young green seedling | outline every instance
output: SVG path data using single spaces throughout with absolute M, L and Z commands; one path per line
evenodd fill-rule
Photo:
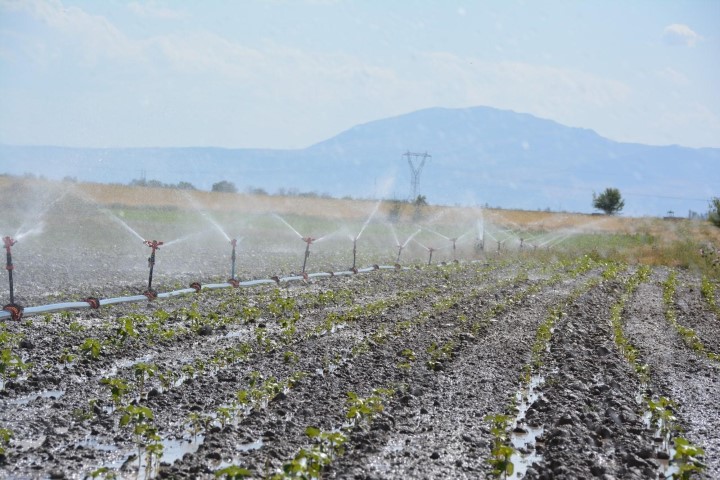
M 126 315 L 128 316 L 121 317 L 117 319 L 118 326 L 115 331 L 116 336 L 118 344 L 123 344 L 130 338 L 135 338 L 138 334 L 135 328 L 135 323 L 138 317 L 137 315 Z M 141 315 L 140 317 L 144 319 Z
M 97 360 L 99 358 L 102 351 L 102 345 L 99 340 L 91 338 L 87 338 L 80 346 L 80 351 L 85 355 L 93 360 Z
M 116 407 L 121 405 L 123 397 L 129 392 L 130 386 L 126 382 L 121 379 L 117 378 L 103 378 L 100 383 L 106 386 L 110 391 L 111 397 Z
M 674 479 L 688 480 L 696 474 L 701 474 L 706 466 L 697 458 L 704 456 L 705 451 L 701 448 L 692 444 L 685 438 L 679 437 L 674 440 L 675 452 L 673 459 L 678 467 L 678 471 L 672 475 Z
M 101 467 L 91 472 L 90 473 L 90 477 L 94 479 L 97 478 L 103 478 L 107 480 L 113 480 L 117 478 L 116 472 L 111 471 L 109 467 Z
M 221 469 L 214 472 L 215 478 L 222 478 L 225 480 L 240 480 L 249 477 L 253 475 L 251 471 L 245 468 L 233 465 L 226 467 Z
M 2 381 L 2 387 L 0 391 L 4 390 L 6 382 L 10 378 L 15 378 L 23 371 L 29 368 L 30 365 L 24 362 L 20 356 L 14 353 L 9 347 L 0 351 L 0 378 Z
M 134 365 L 133 370 L 138 383 L 138 392 L 140 397 L 142 398 L 144 394 L 144 389 L 145 381 L 149 378 L 155 376 L 157 372 L 157 365 L 153 364 L 149 364 L 144 362 L 141 362 Z
M 146 474 L 150 474 L 153 470 L 153 459 L 160 460 L 163 450 L 163 445 L 155 427 L 151 423 L 154 417 L 152 412 L 148 407 L 137 405 L 129 405 L 123 408 L 123 414 L 120 419 L 120 427 L 128 426 L 132 427 L 134 440 L 138 448 L 138 468 L 142 469 L 142 453 L 144 450 L 148 456 Z
M 0 428 L 0 460 L 7 456 L 7 452 L 11 442 L 13 435 L 12 430 L 4 428 Z
M 490 431 L 494 438 L 491 452 L 491 456 L 487 461 L 492 465 L 493 469 L 491 473 L 496 477 L 500 477 L 507 478 L 508 475 L 512 475 L 514 471 L 514 466 L 510 459 L 515 451 L 510 444 L 509 428 L 512 424 L 512 417 L 508 415 L 498 414 L 485 416 L 484 420 L 490 424 Z

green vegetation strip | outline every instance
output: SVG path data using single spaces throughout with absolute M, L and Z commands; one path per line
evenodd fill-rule
M 573 278 L 594 268 L 601 266 L 605 266 L 601 277 L 592 278 L 572 291 L 566 298 L 548 309 L 548 314 L 545 319 L 538 327 L 535 340 L 531 350 L 531 361 L 524 368 L 521 377 L 521 383 L 524 387 L 521 391 L 529 389 L 532 371 L 537 371 L 542 367 L 544 355 L 548 349 L 556 323 L 565 315 L 564 311 L 578 298 L 605 279 L 613 278 L 619 273 L 615 264 L 604 264 L 598 263 L 589 257 L 583 257 L 576 267 L 567 272 L 569 277 Z M 513 475 L 515 467 L 511 459 L 515 451 L 511 442 L 511 429 L 513 425 L 513 416 L 509 414 L 491 414 L 484 417 L 490 428 L 490 432 L 493 437 L 489 459 L 485 460 L 493 467 L 490 474 L 497 478 L 506 478 Z M 508 413 L 515 408 L 516 394 L 505 409 Z M 550 284 L 560 281 L 562 277 L 553 276 L 547 281 Z
M 715 315 L 720 316 L 720 306 L 718 306 L 717 298 L 716 293 L 716 288 L 715 284 L 710 281 L 706 276 L 703 276 L 701 286 L 701 294 L 704 299 Z
M 677 314 L 674 303 L 674 297 L 677 286 L 677 280 L 675 271 L 672 271 L 668 276 L 665 282 L 663 282 L 663 300 L 665 307 L 665 318 L 682 338 L 685 343 L 694 351 L 705 356 L 709 359 L 715 361 L 720 361 L 720 354 L 707 351 L 704 345 L 693 329 L 682 325 L 677 320 Z
M 704 450 L 683 437 L 677 436 L 673 439 L 674 449 L 670 449 L 670 441 L 671 437 L 682 431 L 674 414 L 678 407 L 675 401 L 667 397 L 651 398 L 643 393 L 646 410 L 650 415 L 650 426 L 656 428 L 663 441 L 663 447 L 669 455 L 674 451 L 672 458 L 677 471 L 672 474 L 673 478 L 688 479 L 694 474 L 702 472 L 704 468 L 703 463 L 698 459 L 704 455 Z M 622 316 L 627 303 L 641 284 L 648 281 L 651 273 L 650 266 L 640 266 L 635 273 L 625 280 L 623 293 L 618 301 L 611 307 L 610 318 L 615 344 L 621 354 L 637 373 L 641 383 L 641 391 L 646 391 L 645 385 L 650 381 L 650 365 L 640 363 L 638 357 L 638 350 L 626 335 L 623 328 Z
M 384 402 L 395 394 L 394 388 L 375 388 L 369 397 L 361 397 L 354 392 L 347 392 L 345 417 L 347 422 L 341 426 L 326 432 L 315 426 L 308 426 L 305 430 L 306 435 L 312 440 L 312 444 L 299 450 L 292 459 L 285 462 L 280 470 L 263 476 L 272 480 L 297 479 L 318 479 L 322 478 L 323 471 L 329 467 L 333 461 L 344 454 L 349 432 L 356 430 L 369 430 L 375 417 L 384 410 Z M 253 472 L 239 465 L 231 465 L 215 472 L 216 478 L 237 479 L 253 476 Z

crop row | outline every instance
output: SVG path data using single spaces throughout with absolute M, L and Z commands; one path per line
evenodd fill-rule
M 671 271 L 663 283 L 663 300 L 665 307 L 665 317 L 668 322 L 681 337 L 686 344 L 693 350 L 698 353 L 705 356 L 711 360 L 720 361 L 720 354 L 714 352 L 708 351 L 701 340 L 693 329 L 680 324 L 677 319 L 677 312 L 674 303 L 674 297 L 677 286 L 677 276 L 675 271 Z
M 375 321 L 390 309 L 405 310 L 403 305 L 416 304 L 419 299 L 439 294 L 436 290 L 428 289 L 419 293 L 397 295 L 392 302 L 382 301 L 371 302 L 362 307 L 348 306 L 343 294 L 339 295 L 340 300 L 332 300 L 327 291 L 305 299 L 305 305 L 317 304 L 325 314 L 324 320 L 308 322 L 302 333 L 296 332 L 287 336 L 288 327 L 300 321 L 297 300 L 294 305 L 288 298 L 273 291 L 266 294 L 269 302 L 252 304 L 247 300 L 242 300 L 241 308 L 256 308 L 264 312 L 253 321 L 242 320 L 242 324 L 263 323 L 273 323 L 264 328 L 254 327 L 254 341 L 238 342 L 232 347 L 222 347 L 207 355 L 206 358 L 222 358 L 226 367 L 248 362 L 252 358 L 269 361 L 270 357 L 283 358 L 282 365 L 294 364 L 298 361 L 291 355 L 285 355 L 292 350 L 282 351 L 286 347 L 313 339 L 327 338 L 331 333 L 347 334 L 346 326 L 357 323 L 363 319 Z M 417 317 L 398 321 L 391 328 L 382 323 L 372 331 L 362 335 L 352 346 L 346 345 L 347 358 L 362 354 L 391 337 L 410 332 L 427 320 L 479 295 L 488 289 L 484 286 L 451 295 L 425 308 Z M 147 398 L 150 388 L 147 384 L 152 378 L 164 383 L 162 390 L 169 390 L 181 384 L 169 374 L 170 369 L 163 371 L 147 362 L 139 362 L 128 368 L 134 385 L 126 378 L 105 377 L 104 387 L 112 398 L 114 388 L 119 398 L 127 398 L 117 402 L 113 399 L 119 422 L 125 417 L 125 410 L 135 401 Z M 425 351 L 428 359 L 425 363 L 428 367 L 439 366 L 452 357 L 453 343 L 450 338 L 443 341 L 428 345 Z M 226 400 L 214 409 L 212 424 L 221 429 L 225 423 L 236 421 L 231 417 L 241 410 Z M 496 303 L 487 310 L 487 318 L 497 315 L 510 305 L 538 290 L 543 283 L 533 284 L 525 295 L 516 292 L 507 297 L 507 302 Z M 121 332 L 107 330 L 111 336 L 120 336 L 127 347 L 137 339 L 129 333 L 133 330 L 140 331 L 144 324 L 139 320 L 129 327 L 120 322 Z M 451 266 L 437 271 L 446 283 L 452 281 L 454 276 L 463 274 L 466 267 Z M 191 305 L 181 314 L 174 313 L 177 317 L 183 316 L 185 322 L 198 322 L 198 330 L 205 319 L 192 319 L 200 309 Z M 209 371 L 207 364 L 193 362 L 194 373 L 187 369 L 189 378 L 196 377 L 201 373 L 203 378 L 217 370 Z M 476 333 L 482 323 L 466 319 L 461 321 L 455 336 L 463 329 L 473 328 Z M 272 384 L 278 382 L 271 376 L 265 376 L 261 385 L 254 390 L 272 391 Z M 194 428 L 197 435 L 197 426 L 210 421 L 188 418 L 183 423 L 187 429 Z M 527 273 L 521 267 L 514 277 L 510 279 L 511 283 L 522 283 L 527 281 Z M 331 359 L 327 367 L 341 368 L 345 359 Z M 552 276 L 553 281 L 558 281 L 564 274 L 573 275 L 572 271 L 566 268 L 566 273 Z M 583 270 L 589 263 L 578 266 L 572 267 L 577 271 Z M 138 397 L 126 397 L 129 389 L 136 393 Z M 250 394 L 255 387 L 246 388 L 251 398 L 259 393 Z M 144 417 L 143 423 L 147 423 L 147 412 L 140 412 Z M 91 404 L 84 412 L 95 411 Z M 83 363 L 91 362 L 89 353 Z M 219 361 L 208 364 L 221 366 Z M 509 280 L 502 280 L 498 288 Z M 295 339 L 288 343 L 285 337 Z M 154 444 L 145 438 L 147 445 Z M 168 413 L 161 412 L 165 418 Z M 259 335 L 264 329 L 266 334 Z M 153 420 L 158 412 L 154 411 Z M 491 271 L 497 267 L 488 267 Z M 124 388 L 119 382 L 125 382 Z M 153 432 L 162 436 L 162 432 Z M 211 320 L 216 318 L 209 314 Z
M 682 430 L 675 414 L 678 408 L 677 402 L 666 396 L 660 396 L 652 398 L 643 392 L 642 397 L 649 420 L 649 426 L 656 429 L 656 436 L 662 439 L 662 445 L 667 456 L 673 460 L 674 464 L 673 478 L 687 479 L 703 470 L 704 466 L 700 459 L 704 454 L 703 449 L 693 444 L 687 439 L 678 435 Z M 631 364 L 640 379 L 642 392 L 648 391 L 646 387 L 650 380 L 650 366 L 645 363 L 640 363 L 638 349 L 625 334 L 623 324 L 623 314 L 627 303 L 633 296 L 639 285 L 649 280 L 651 272 L 650 266 L 641 266 L 624 283 L 624 291 L 620 298 L 611 308 L 611 321 L 616 346 L 625 359 Z M 664 283 L 664 292 L 668 292 L 674 281 Z M 674 449 L 669 444 L 672 437 Z
M 419 321 L 412 324 L 406 323 L 403 328 L 386 330 L 381 326 L 375 331 L 368 334 L 367 337 L 376 339 L 380 344 L 389 341 L 389 337 L 394 337 L 401 342 L 404 333 L 409 332 L 413 327 L 421 324 L 432 316 L 437 317 L 457 304 L 459 299 L 464 303 L 469 298 L 451 298 L 440 302 L 436 302 L 430 310 L 421 313 L 418 317 Z M 452 353 L 453 349 L 453 342 L 445 341 L 441 347 L 430 345 L 428 352 L 429 358 L 427 364 L 428 367 L 435 366 L 435 362 L 441 358 L 446 361 Z M 408 348 L 400 349 L 400 353 L 405 352 L 404 358 L 411 363 L 416 355 Z M 363 355 L 370 352 L 362 348 L 353 348 L 351 356 Z M 345 363 L 344 365 L 339 365 L 338 368 L 342 367 L 349 368 L 349 364 Z M 404 366 L 399 366 L 399 368 L 407 368 Z M 386 334 L 379 334 L 384 331 Z

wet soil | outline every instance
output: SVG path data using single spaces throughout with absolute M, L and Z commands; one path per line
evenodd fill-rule
M 6 345 L 30 366 L 5 382 L 0 397 L 0 425 L 14 434 L 0 459 L 0 478 L 69 478 L 104 477 L 215 478 L 215 472 L 232 464 L 250 470 L 252 478 L 269 478 L 282 472 L 301 450 L 309 451 L 315 443 L 305 432 L 309 426 L 346 435 L 345 449 L 323 468 L 322 478 L 482 478 L 489 475 L 493 437 L 486 415 L 517 414 L 518 392 L 525 390 L 538 329 L 551 308 L 562 306 L 562 312 L 533 377 L 542 379 L 517 428 L 541 431 L 538 441 L 522 446 L 515 469 L 528 478 L 659 478 L 667 472 L 654 430 L 647 425 L 642 394 L 667 396 L 678 402 L 677 417 L 685 437 L 706 450 L 704 479 L 720 477 L 720 364 L 690 349 L 665 320 L 661 282 L 669 271 L 660 268 L 632 295 L 623 312 L 623 328 L 651 373 L 645 382 L 616 348 L 609 318 L 611 306 L 621 297 L 628 272 L 606 280 L 601 275 L 606 266 L 583 259 L 562 263 L 536 263 L 530 257 L 496 258 L 477 263 L 369 273 L 272 286 L 211 291 L 158 301 L 5 321 Z M 700 279 L 682 273 L 675 301 L 679 321 L 692 327 L 711 351 L 717 343 L 720 325 L 699 296 Z M 138 443 L 153 443 L 134 434 L 132 425 L 121 425 L 123 415 L 136 406 L 149 407 L 158 442 L 165 447 L 158 464 L 147 468 L 145 451 L 138 461 Z M 375 398 L 382 407 L 351 421 L 349 392 L 361 399 Z M 127 384 L 127 391 L 113 399 L 106 380 Z M 102 280 L 113 291 L 122 291 L 126 278 Z M 42 297 L 41 287 L 25 296 L 30 301 Z M 98 342 L 97 356 L 86 340 Z

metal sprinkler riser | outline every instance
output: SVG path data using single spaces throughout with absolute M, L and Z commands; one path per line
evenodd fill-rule
M 356 270 L 356 262 L 357 242 L 357 237 L 353 239 L 353 258 L 352 269 L 355 270 Z
M 436 250 L 433 248 L 428 248 L 429 253 L 428 266 L 431 265 L 433 253 Z
M 3 310 L 10 312 L 13 320 L 18 320 L 22 317 L 23 307 L 14 302 L 14 291 L 13 274 L 14 266 L 12 262 L 12 256 L 11 247 L 18 242 L 9 236 L 5 236 L 3 239 L 4 247 L 6 250 L 6 270 L 8 271 L 9 287 L 9 295 L 10 303 L 4 306 Z
M 230 242 L 230 243 L 232 247 L 231 260 L 231 272 L 230 281 L 235 281 L 236 279 L 235 271 L 236 259 L 236 250 L 237 240 L 233 238 Z
M 304 276 L 306 272 L 306 268 L 307 260 L 310 255 L 310 246 L 316 239 L 312 237 L 308 236 L 309 237 L 303 237 L 302 240 L 306 243 L 306 247 L 304 257 L 303 265 L 302 269 L 302 273 Z
M 164 242 L 155 240 L 145 240 L 144 243 L 147 246 L 151 248 L 151 254 L 148 260 L 149 271 L 148 286 L 145 296 L 151 300 L 157 297 L 157 293 L 152 288 L 152 284 L 153 272 L 155 261 L 156 250 L 158 250 L 160 246 L 164 244 Z

